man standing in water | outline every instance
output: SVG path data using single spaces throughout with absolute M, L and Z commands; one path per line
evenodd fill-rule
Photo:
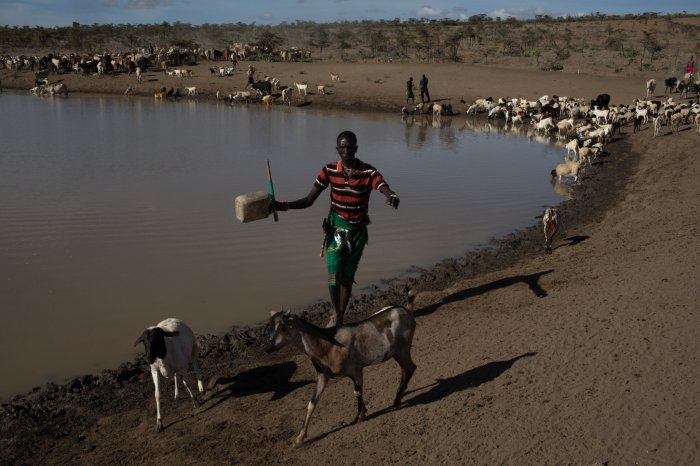
M 331 327 L 342 324 L 344 315 L 351 295 L 354 278 L 364 247 L 368 240 L 367 226 L 370 222 L 368 215 L 369 198 L 372 190 L 376 189 L 386 196 L 386 204 L 396 209 L 400 201 L 399 196 L 391 190 L 381 174 L 372 166 L 354 157 L 358 148 L 356 135 L 348 130 L 337 136 L 337 150 L 341 160 L 326 164 L 321 170 L 311 190 L 306 197 L 290 202 L 275 201 L 274 208 L 280 211 L 291 209 L 303 209 L 311 206 L 326 187 L 330 186 L 331 207 L 328 217 L 324 222 L 324 249 L 327 260 L 329 293 L 334 312 L 326 326 Z

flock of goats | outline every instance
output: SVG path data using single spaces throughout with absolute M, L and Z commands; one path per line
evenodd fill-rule
M 563 177 L 571 177 L 577 182 L 580 171 L 586 162 L 591 166 L 592 160 L 604 151 L 604 145 L 610 142 L 615 134 L 620 134 L 621 127 L 632 124 L 634 133 L 641 130 L 643 124 L 651 123 L 654 137 L 659 136 L 664 126 L 668 126 L 671 132 L 679 132 L 682 125 L 695 125 L 696 133 L 700 134 L 700 76 L 687 73 L 682 79 L 670 78 L 665 79 L 666 87 L 663 100 L 655 99 L 656 80 L 650 79 L 646 85 L 646 98 L 634 100 L 630 105 L 610 105 L 610 94 L 601 94 L 589 101 L 579 98 L 546 95 L 533 102 L 522 98 L 479 99 L 470 104 L 466 103 L 466 115 L 486 113 L 486 119 L 501 119 L 506 125 L 511 124 L 513 129 L 527 125 L 536 133 L 548 137 L 555 135 L 566 148 L 565 162 L 558 165 L 551 173 L 560 183 Z M 446 111 L 452 115 L 451 106 L 437 103 L 423 103 L 410 110 L 403 106 L 402 113 L 407 116 L 415 113 L 432 114 L 434 119 L 440 118 Z M 673 92 L 679 93 L 679 101 L 674 100 Z M 688 99 L 690 93 L 694 98 Z

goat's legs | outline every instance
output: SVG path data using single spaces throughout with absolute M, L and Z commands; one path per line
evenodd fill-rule
M 205 392 L 202 380 L 200 368 L 195 355 L 192 362 L 197 381 L 198 387 L 200 394 L 204 394 Z
M 177 373 L 175 373 L 173 374 L 174 384 L 174 399 L 177 400 L 179 399 L 178 377 Z
M 400 366 L 402 370 L 401 377 L 401 381 L 396 394 L 394 402 L 394 406 L 399 406 L 407 386 L 416 368 L 416 366 L 411 359 L 410 350 L 400 354 L 396 354 L 394 358 Z
M 160 389 L 158 372 L 156 368 L 152 368 L 151 372 L 154 384 L 154 395 L 156 403 L 157 419 L 156 432 L 160 432 L 163 428 L 161 415 L 160 408 Z
M 302 444 L 306 437 L 310 419 L 321 396 L 325 388 L 329 378 L 325 373 L 318 373 L 317 385 L 307 406 L 307 411 L 303 426 L 301 431 L 295 439 L 293 445 L 298 446 Z
M 188 384 L 187 384 L 185 375 L 182 375 L 181 377 L 183 385 L 189 394 L 193 402 L 194 407 L 196 408 L 200 405 L 199 404 Z
M 357 414 L 354 423 L 363 422 L 366 411 L 366 407 L 363 400 L 363 375 L 361 371 L 357 376 L 351 377 L 353 381 L 354 387 L 354 394 L 356 398 L 357 402 Z

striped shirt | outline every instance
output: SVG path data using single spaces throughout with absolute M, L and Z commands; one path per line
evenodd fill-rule
M 368 215 L 369 196 L 373 188 L 378 190 L 386 183 L 382 175 L 371 165 L 356 159 L 356 166 L 348 174 L 340 161 L 329 163 L 322 168 L 315 182 L 316 186 L 323 189 L 331 185 L 331 208 L 351 224 L 358 225 L 366 225 L 370 223 Z

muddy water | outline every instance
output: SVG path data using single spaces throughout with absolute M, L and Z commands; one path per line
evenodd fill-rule
M 358 158 L 376 165 L 403 200 L 399 211 L 388 208 L 376 192 L 370 206 L 370 240 L 356 278 L 358 291 L 406 272 L 413 266 L 428 267 L 444 257 L 456 256 L 499 235 L 533 223 L 546 205 L 560 202 L 567 191 L 549 184 L 549 170 L 562 159 L 563 149 L 533 141 L 522 132 L 478 124 L 461 116 L 434 121 L 420 117 L 403 120 L 397 115 L 315 113 L 311 107 L 267 110 L 181 101 L 177 103 L 110 97 L 42 98 L 4 94 L 0 96 L 2 139 L 0 150 L 0 350 L 0 399 L 41 384 L 114 366 L 137 353 L 132 343 L 144 328 L 172 315 L 187 320 L 197 333 L 221 333 L 232 326 L 261 322 L 272 308 L 301 307 L 327 297 L 325 262 L 319 256 L 321 240 L 320 223 L 328 208 L 327 192 L 308 210 L 281 213 L 277 224 L 271 219 L 241 225 L 234 217 L 233 199 L 236 195 L 266 189 L 265 160 L 270 159 L 278 199 L 292 200 L 306 195 L 323 164 L 336 159 L 335 136 L 347 128 L 359 136 Z

